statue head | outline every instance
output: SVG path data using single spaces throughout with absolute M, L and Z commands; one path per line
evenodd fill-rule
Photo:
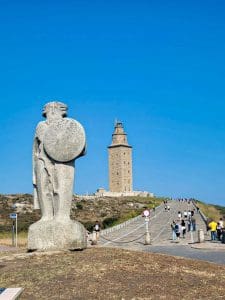
M 48 103 L 44 106 L 42 111 L 42 115 L 46 118 L 48 114 L 64 117 L 68 116 L 67 115 L 68 106 L 65 104 L 61 102 L 59 102 L 53 101 Z

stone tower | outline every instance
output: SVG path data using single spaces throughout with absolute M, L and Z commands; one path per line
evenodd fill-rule
M 112 144 L 108 147 L 109 159 L 109 188 L 110 192 L 132 192 L 132 152 L 132 147 L 128 143 L 127 139 L 127 135 L 124 131 L 123 124 L 120 122 L 116 122 L 115 125 L 114 132 L 112 135 Z

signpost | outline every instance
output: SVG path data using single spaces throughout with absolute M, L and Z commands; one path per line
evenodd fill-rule
M 12 219 L 12 246 L 16 246 L 17 248 L 17 213 L 10 213 L 9 217 Z
M 145 217 L 146 230 L 145 239 L 145 245 L 149 245 L 151 244 L 150 237 L 149 229 L 150 213 L 149 209 L 146 208 L 143 212 L 143 216 Z

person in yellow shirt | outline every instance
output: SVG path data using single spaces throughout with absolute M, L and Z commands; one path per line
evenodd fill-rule
M 212 242 L 214 240 L 216 240 L 217 234 L 216 236 L 217 227 L 217 223 L 216 222 L 212 220 L 208 225 L 209 229 L 210 227 L 211 234 L 211 238 Z

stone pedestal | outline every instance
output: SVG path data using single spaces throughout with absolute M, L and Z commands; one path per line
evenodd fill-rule
M 28 236 L 28 250 L 33 251 L 37 250 L 41 251 L 50 250 L 66 250 L 64 249 L 73 250 L 81 250 L 86 248 L 87 246 L 86 230 L 82 224 L 76 221 L 71 220 L 61 221 L 51 220 L 53 221 L 44 221 L 40 220 L 29 227 Z

